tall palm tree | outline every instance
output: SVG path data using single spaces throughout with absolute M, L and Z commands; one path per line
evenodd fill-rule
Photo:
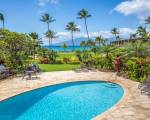
M 85 26 L 87 35 L 88 36 L 88 40 L 90 40 L 88 29 L 87 24 L 87 18 L 90 18 L 91 16 L 87 10 L 83 9 L 78 12 L 78 16 L 77 19 L 84 19 Z
M 49 40 L 49 48 L 53 47 L 52 46 L 52 40 L 57 37 L 55 32 L 51 30 L 48 30 L 45 34 L 45 35 Z
M 75 49 L 74 36 L 73 32 L 74 33 L 75 32 L 79 32 L 80 30 L 74 22 L 69 22 L 66 26 L 66 30 L 70 31 L 71 33 L 72 41 L 73 47 L 73 51 Z
M 1 12 L 0 15 L 0 21 L 1 21 L 3 25 L 3 30 L 5 27 L 5 19 L 3 14 Z
M 118 39 L 119 32 L 117 28 L 113 28 L 111 31 L 111 33 L 115 36 L 116 42 Z M 118 45 L 119 45 L 119 44 L 118 43 Z
M 55 21 L 56 21 L 52 16 L 51 17 L 49 13 L 45 13 L 44 16 L 43 14 L 40 20 L 45 23 L 47 24 L 48 28 L 48 30 L 50 30 L 49 26 L 51 25 L 49 24 Z
M 45 32 L 49 34 L 51 30 L 50 29 L 50 23 L 55 22 L 53 21 L 57 21 L 48 13 L 46 13 L 43 15 L 42 16 L 40 20 L 45 23 L 47 24 L 48 30 L 49 31 Z M 49 47 L 51 46 L 50 43 L 51 45 L 51 41 L 50 37 L 48 37 L 49 41 Z M 48 34 L 48 36 L 49 36 L 49 35 Z

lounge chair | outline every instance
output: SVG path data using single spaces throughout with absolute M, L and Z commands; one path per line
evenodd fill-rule
M 37 73 L 41 73 L 41 70 L 38 64 L 35 63 L 31 65 L 33 70 Z
M 141 94 L 145 94 L 150 95 L 150 86 L 146 86 L 142 88 L 141 89 Z
M 82 64 L 81 66 L 80 64 L 80 68 L 74 68 L 72 69 L 76 72 L 89 72 L 89 71 L 86 65 Z
M 88 67 L 88 71 L 89 70 L 93 72 L 97 72 L 97 69 L 95 67 L 91 66 L 92 67 Z
M 141 89 L 144 87 L 150 86 L 150 74 L 148 74 L 147 79 L 146 81 L 142 82 L 138 85 L 138 88 Z
M 12 75 L 9 69 L 8 69 L 2 64 L 0 64 L 0 79 L 3 79 L 11 75 Z
M 31 80 L 32 78 L 33 73 L 36 77 L 37 78 L 38 78 L 37 75 L 39 73 L 41 73 L 41 71 L 38 65 L 39 64 L 33 64 L 29 66 L 24 70 L 23 74 L 23 78 L 21 79 L 24 79 L 26 75 L 27 77 L 28 75 L 28 79 Z

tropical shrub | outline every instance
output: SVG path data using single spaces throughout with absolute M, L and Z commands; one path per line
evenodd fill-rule
M 82 61 L 82 52 L 78 50 L 75 52 L 76 56 L 81 63 Z
M 71 58 L 69 63 L 72 64 L 80 64 L 80 62 L 77 57 L 73 57 Z
M 127 66 L 127 73 L 129 78 L 134 80 L 138 80 L 139 82 L 144 81 L 146 80 L 147 76 L 150 71 L 150 60 L 148 59 L 133 57 L 135 58 L 133 58 L 129 60 L 128 59 Z
M 56 61 L 56 57 L 57 59 L 58 55 L 56 51 L 50 50 L 52 51 L 48 51 L 48 53 L 49 63 L 50 63 L 54 64 Z
M 101 69 L 104 70 L 113 70 L 114 66 L 113 64 L 113 60 L 112 57 L 102 57 L 99 59 L 99 63 L 98 67 L 100 71 Z
M 47 57 L 41 57 L 40 59 L 40 63 L 43 64 L 49 64 L 49 58 Z
M 23 69 L 29 64 L 28 60 L 32 54 L 33 48 L 34 48 L 33 46 L 33 42 L 34 42 L 32 38 L 26 34 L 23 34 L 15 32 L 11 32 L 8 30 L 0 29 L 0 36 L 3 36 L 0 39 L 0 53 L 1 53 L 0 57 L 0 61 L 4 61 L 4 64 L 11 69 Z
M 61 59 L 56 59 L 55 64 L 63 64 L 63 60 Z
M 48 49 L 44 48 L 40 48 L 38 51 L 38 55 L 42 57 L 46 57 L 48 53 Z
M 63 61 L 65 64 L 69 63 L 70 60 L 68 60 L 70 59 L 65 57 L 64 56 Z

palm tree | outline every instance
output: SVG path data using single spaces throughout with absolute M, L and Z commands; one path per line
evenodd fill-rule
M 30 33 L 28 34 L 33 38 L 31 39 L 37 40 L 39 37 L 37 33 L 35 32 Z
M 87 46 L 87 42 L 86 41 L 82 41 L 80 44 L 81 47 L 83 47 L 83 50 L 84 52 Z
M 55 21 L 56 21 L 52 16 L 51 17 L 49 13 L 44 13 L 46 14 L 42 15 L 41 21 L 47 24 L 48 28 L 48 32 L 50 29 L 49 27 L 50 23 L 51 23 Z
M 39 39 L 38 41 L 39 37 L 38 34 L 35 32 L 33 32 L 28 35 L 33 39 L 33 41 L 34 49 L 33 47 L 34 52 L 33 50 L 34 54 L 33 52 L 34 55 L 34 58 L 35 60 L 36 48 L 39 47 Z
M 69 22 L 66 26 L 66 30 L 70 31 L 71 33 L 72 41 L 73 47 L 73 51 L 75 48 L 74 37 L 73 33 L 75 32 L 79 32 L 80 31 L 76 24 L 73 22 Z
M 48 27 L 48 31 L 45 33 L 49 33 L 47 34 L 51 33 L 49 31 L 51 31 L 50 28 L 50 23 L 55 22 L 53 21 L 57 21 L 51 16 L 50 15 L 49 13 L 45 13 L 44 16 L 43 14 L 40 20 L 45 23 L 46 23 Z M 50 37 L 48 37 L 49 41 L 49 48 L 50 46 L 50 41 L 51 41 Z M 48 36 L 49 36 L 49 35 L 48 34 Z
M 128 43 L 134 39 L 136 39 L 137 35 L 136 33 L 132 33 L 132 35 L 131 33 L 128 41 Z
M 125 47 L 127 54 L 127 56 L 132 57 L 146 57 L 150 56 L 150 48 L 148 44 L 146 44 L 142 41 L 138 41 L 136 42 L 135 42 L 131 44 L 129 44 L 129 45 Z
M 87 42 L 87 46 L 90 47 L 95 47 L 96 45 L 95 41 L 93 40 L 87 40 L 89 41 L 85 41 Z
M 137 36 L 137 34 L 135 33 L 131 34 L 130 35 L 130 39 L 135 39 Z
M 49 48 L 53 47 L 52 46 L 52 41 L 55 37 L 56 39 L 56 33 L 54 31 L 50 30 L 46 32 L 45 35 L 49 40 Z
M 68 47 L 66 43 L 65 43 L 60 47 L 64 48 L 64 52 L 65 51 L 67 47 Z
M 105 39 L 101 36 L 99 36 L 95 38 L 95 42 L 99 45 L 99 47 L 102 45 L 104 45 Z
M 145 23 L 144 24 L 146 29 L 147 29 L 147 25 L 150 24 L 150 17 L 149 17 L 145 19 Z
M 83 9 L 79 11 L 77 19 L 84 19 L 85 26 L 87 35 L 88 36 L 88 40 L 90 40 L 88 29 L 87 24 L 87 18 L 90 18 L 91 16 L 87 10 Z
M 148 36 L 147 31 L 145 27 L 139 26 L 137 30 L 138 31 L 136 31 L 139 36 L 139 37 L 143 38 L 147 38 Z
M 1 12 L 0 14 L 0 20 L 3 24 L 3 30 L 5 27 L 5 19 L 3 14 Z
M 117 42 L 118 38 L 119 32 L 117 28 L 113 28 L 111 31 L 111 32 L 115 37 Z
M 149 16 L 146 20 L 145 18 L 145 24 L 150 24 L 150 18 Z

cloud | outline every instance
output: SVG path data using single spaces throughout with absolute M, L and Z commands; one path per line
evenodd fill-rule
M 59 3 L 59 0 L 38 0 L 38 5 L 40 6 L 44 6 L 49 3 L 54 4 L 55 5 Z
M 131 15 L 135 15 L 141 20 L 143 20 L 149 16 L 150 16 L 150 0 L 130 0 L 122 2 L 115 7 L 114 10 L 123 14 L 126 16 Z
M 51 0 L 51 4 L 58 4 L 59 2 L 59 0 Z
M 57 32 L 57 36 L 59 37 L 54 40 L 53 41 L 54 45 L 56 43 L 66 42 L 65 41 L 71 40 L 71 37 L 70 32 Z M 89 32 L 90 37 L 93 38 L 94 38 L 101 35 L 102 36 L 105 38 L 110 39 L 108 38 L 112 38 L 114 37 L 111 33 L 110 31 L 106 30 L 105 31 L 103 30 L 96 32 Z M 120 28 L 118 29 L 120 34 L 121 38 L 128 38 L 130 34 L 135 33 L 136 29 L 124 28 Z M 87 37 L 86 33 L 82 32 L 78 32 L 80 33 L 75 33 L 74 36 L 75 40 L 77 38 L 87 38 Z M 49 44 L 48 43 L 48 42 L 47 38 L 43 38 L 44 44 L 45 45 Z

